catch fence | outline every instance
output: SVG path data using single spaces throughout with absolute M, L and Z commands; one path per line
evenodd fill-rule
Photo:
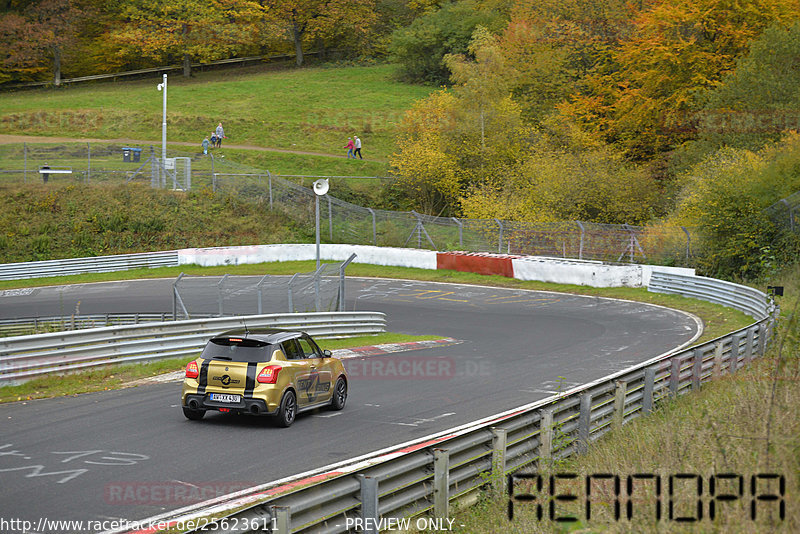
M 260 315 L 267 313 L 295 313 L 344 311 L 345 295 L 345 269 L 357 257 L 353 253 L 346 261 L 334 264 L 322 264 L 314 272 L 289 275 L 265 275 L 261 277 L 224 276 L 188 276 L 182 273 L 173 284 L 173 316 L 177 320 L 208 316 Z

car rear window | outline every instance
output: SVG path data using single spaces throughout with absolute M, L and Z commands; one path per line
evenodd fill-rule
M 270 360 L 274 349 L 274 345 L 263 342 L 239 338 L 235 339 L 221 338 L 216 338 L 209 341 L 201 354 L 201 358 L 240 362 L 265 362 Z

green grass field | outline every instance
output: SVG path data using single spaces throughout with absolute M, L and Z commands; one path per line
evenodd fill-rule
M 363 153 L 366 160 L 385 162 L 393 149 L 396 129 L 404 114 L 414 101 L 431 93 L 431 88 L 400 83 L 393 79 L 394 66 L 389 65 L 378 66 L 322 67 L 272 71 L 254 69 L 199 73 L 188 80 L 175 74 L 168 79 L 168 140 L 200 143 L 221 120 L 227 136 L 223 146 L 232 144 L 341 155 L 348 136 L 359 135 L 363 141 Z M 126 138 L 161 141 L 162 95 L 156 88 L 159 78 L 145 80 L 90 84 L 7 93 L 0 101 L 0 127 L 4 134 L 37 135 L 106 139 Z

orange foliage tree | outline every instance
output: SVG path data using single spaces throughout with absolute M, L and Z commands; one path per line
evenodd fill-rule
M 592 131 L 602 133 L 608 139 L 622 144 L 631 158 L 644 159 L 671 148 L 694 135 L 691 126 L 685 119 L 696 107 L 699 90 L 715 87 L 726 73 L 732 70 L 738 57 L 747 51 L 749 43 L 774 22 L 789 24 L 800 16 L 800 2 L 793 0 L 672 0 L 655 3 L 650 9 L 642 10 L 635 19 L 630 35 L 615 48 L 607 65 L 585 79 L 585 86 L 561 107 L 561 111 L 581 120 Z

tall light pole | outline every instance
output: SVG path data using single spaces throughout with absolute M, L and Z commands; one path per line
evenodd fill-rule
M 325 195 L 329 189 L 328 179 L 318 179 L 313 184 L 313 190 L 315 194 L 315 219 L 316 241 L 316 267 L 319 271 L 320 263 L 320 225 L 319 202 L 320 196 Z
M 166 177 L 165 173 L 166 169 L 166 141 L 167 133 L 166 135 L 167 118 L 167 74 L 163 74 L 163 82 L 157 85 L 158 90 L 163 92 L 163 97 L 162 131 L 162 147 L 161 170 L 162 185 L 166 183 Z

